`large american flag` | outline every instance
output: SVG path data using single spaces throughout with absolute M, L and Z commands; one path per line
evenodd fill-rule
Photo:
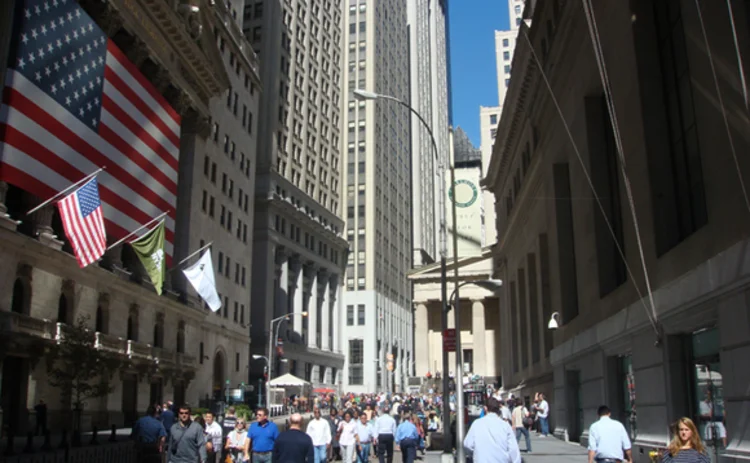
M 106 236 L 101 204 L 98 192 L 98 184 L 95 177 L 57 203 L 65 233 L 69 239 L 80 267 L 84 267 L 98 260 L 104 253 L 107 247 Z
M 180 137 L 180 117 L 158 92 L 74 0 L 17 0 L 14 37 L 0 111 L 0 180 L 13 184 L 41 198 L 49 197 L 103 166 L 107 169 L 99 175 L 101 200 L 108 234 L 113 239 L 120 238 L 167 210 L 165 253 L 172 256 Z

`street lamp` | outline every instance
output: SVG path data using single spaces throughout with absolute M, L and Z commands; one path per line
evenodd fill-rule
M 466 281 L 457 285 L 450 298 L 453 302 L 454 314 L 456 322 L 456 378 L 455 382 L 456 396 L 456 439 L 457 461 L 461 462 L 465 461 L 464 452 L 463 441 L 465 434 L 465 427 L 463 410 L 464 408 L 463 385 L 463 365 L 460 336 L 459 299 L 459 294 L 458 290 L 463 286 L 468 285 L 475 285 L 494 293 L 500 290 L 503 283 L 502 280 L 489 279 L 487 280 Z
M 553 312 L 555 313 L 552 313 L 551 317 L 548 323 L 548 329 L 551 330 L 556 330 L 559 326 L 559 313 L 557 312 Z
M 302 312 L 296 312 L 280 316 L 271 320 L 269 330 L 269 335 L 273 334 L 273 337 L 269 338 L 268 355 L 267 359 L 268 365 L 268 375 L 266 393 L 267 398 L 266 401 L 266 407 L 270 407 L 270 401 L 271 397 L 270 390 L 270 382 L 272 378 L 273 360 L 273 347 L 276 345 L 278 337 L 278 332 L 281 325 L 281 322 L 289 319 L 294 316 L 299 316 L 306 317 L 308 314 L 307 310 Z M 276 331 L 274 331 L 274 324 L 277 323 L 276 327 Z
M 257 394 L 258 400 L 257 407 L 260 408 L 262 407 L 262 396 L 261 387 L 262 379 L 259 379 L 258 389 L 258 393 Z M 266 371 L 268 371 L 270 365 L 268 357 L 261 355 L 254 354 L 252 357 L 255 360 L 263 359 L 266 363 Z
M 447 231 L 445 215 L 447 211 L 443 202 L 446 198 L 445 183 L 445 168 L 449 168 L 451 185 L 455 185 L 455 172 L 453 166 L 440 164 L 440 190 L 439 195 L 441 199 L 440 216 L 440 241 L 441 297 L 442 301 L 441 326 L 444 333 L 448 325 L 448 313 L 449 307 L 447 289 Z M 407 103 L 397 98 L 360 89 L 354 89 L 353 94 L 357 100 L 366 101 L 381 99 L 395 102 L 406 108 L 419 119 L 429 134 L 437 158 L 440 163 L 440 155 L 434 135 L 430 126 L 424 118 L 413 108 Z M 447 423 L 444 427 L 443 450 L 444 454 L 452 454 L 450 434 L 450 409 L 447 405 L 443 408 L 443 423 Z M 443 396 L 447 398 L 449 387 L 449 377 L 448 373 L 449 367 L 448 353 L 444 349 L 442 357 L 443 370 L 442 381 Z M 455 243 L 456 218 L 454 201 L 454 211 L 452 215 L 452 224 L 454 231 L 454 255 L 457 261 L 457 247 Z

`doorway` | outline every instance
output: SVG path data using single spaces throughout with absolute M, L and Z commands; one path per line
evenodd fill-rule
M 214 358 L 213 390 L 213 395 L 216 400 L 223 400 L 223 395 L 222 391 L 225 378 L 225 360 L 224 355 L 221 351 L 217 351 Z
M 138 417 L 137 403 L 138 389 L 138 382 L 136 376 L 133 374 L 127 374 L 123 376 L 122 406 L 124 425 L 126 427 L 132 427 L 137 419 Z
M 3 425 L 14 431 L 16 435 L 22 435 L 26 432 L 27 398 L 26 392 L 28 381 L 28 361 L 20 357 L 6 357 L 3 363 L 2 390 L 2 394 L 0 397 L 0 405 L 3 410 Z
M 570 441 L 579 442 L 584 429 L 581 391 L 581 374 L 579 370 L 568 370 L 566 373 L 566 387 L 568 402 L 568 432 Z

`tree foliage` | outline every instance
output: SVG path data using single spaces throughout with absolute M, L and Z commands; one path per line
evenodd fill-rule
M 88 328 L 89 316 L 80 316 L 74 326 L 66 326 L 57 342 L 50 350 L 47 357 L 49 381 L 50 385 L 59 389 L 64 398 L 70 398 L 75 409 L 82 409 L 88 399 L 105 396 L 112 392 L 114 388 L 111 383 L 111 379 L 121 362 L 112 354 L 95 348 L 95 332 Z

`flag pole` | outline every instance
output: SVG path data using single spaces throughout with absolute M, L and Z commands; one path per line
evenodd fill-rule
M 164 212 L 147 223 L 134 230 L 118 241 L 110 246 L 106 250 L 108 251 L 112 249 L 125 241 L 136 233 L 148 227 L 152 224 L 158 221 L 163 218 L 167 215 L 169 211 Z
M 189 255 L 176 264 L 171 268 L 167 270 L 167 274 L 168 273 L 178 268 L 184 263 L 207 248 L 208 248 L 213 245 L 213 241 L 211 241 Z
M 87 176 L 75 183 L 60 191 L 48 199 L 37 206 L 30 210 L 26 214 L 27 216 L 35 212 L 44 207 L 58 198 L 63 195 L 82 184 L 90 179 L 95 176 L 107 167 L 103 166 Z

